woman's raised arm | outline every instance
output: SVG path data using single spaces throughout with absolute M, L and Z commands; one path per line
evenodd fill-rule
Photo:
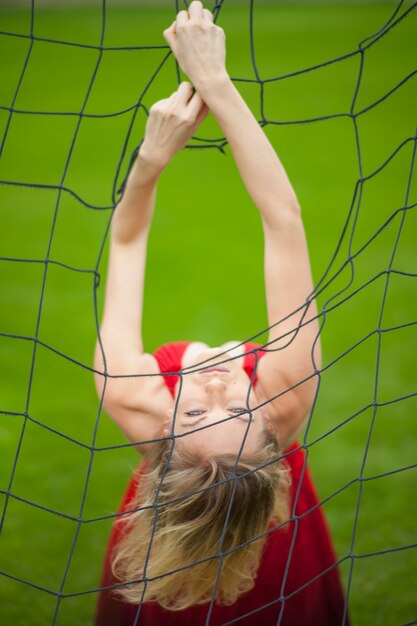
M 96 386 L 99 397 L 103 397 L 103 406 L 129 439 L 135 442 L 152 438 L 155 427 L 150 421 L 137 420 L 137 413 L 140 407 L 138 399 L 145 383 L 153 379 L 117 377 L 150 373 L 152 365 L 149 361 L 149 355 L 144 355 L 141 330 L 142 322 L 143 291 L 148 233 L 154 208 L 157 180 L 163 168 L 156 163 L 140 154 L 129 176 L 124 195 L 114 213 L 111 226 L 109 260 L 105 297 L 104 311 L 100 331 L 100 339 L 96 344 L 94 361 Z
M 159 376 L 137 378 L 138 374 L 157 374 L 159 371 L 153 355 L 143 353 L 142 328 L 142 315 L 147 243 L 155 202 L 157 182 L 162 172 L 178 150 L 184 147 L 209 111 L 197 93 L 192 96 L 192 86 L 184 81 L 169 98 L 157 102 L 151 107 L 144 138 L 136 161 L 129 176 L 123 196 L 114 213 L 111 226 L 109 262 L 103 319 L 95 352 L 95 380 L 99 397 L 105 391 L 103 402 L 104 407 L 131 440 L 136 441 L 152 438 L 163 420 L 164 413 L 171 401 L 168 390 Z M 110 377 L 104 375 L 105 370 Z
M 258 364 L 259 395 L 265 400 L 271 400 L 268 406 L 271 420 L 274 424 L 277 436 L 283 446 L 288 445 L 299 432 L 312 404 L 317 384 L 315 372 L 320 366 L 320 344 L 316 341 L 313 362 L 312 348 L 318 333 L 317 315 L 314 300 L 306 302 L 313 290 L 308 250 L 298 201 L 284 169 L 273 147 L 229 77 L 225 65 L 225 38 L 223 30 L 213 24 L 211 13 L 202 7 L 201 1 L 193 1 L 188 12 L 179 12 L 176 21 L 164 34 L 179 62 L 214 115 L 230 146 L 243 181 L 261 215 L 265 240 L 265 280 L 269 333 L 269 351 Z M 295 333 L 291 333 L 302 320 L 304 325 Z

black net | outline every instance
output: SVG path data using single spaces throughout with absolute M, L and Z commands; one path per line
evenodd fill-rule
M 0 412 L 2 418 L 20 418 L 17 437 L 10 443 L 14 451 L 6 486 L 1 491 L 3 498 L 1 528 L 6 524 L 11 503 L 18 503 L 45 514 L 44 526 L 48 525 L 47 517 L 58 517 L 70 524 L 65 526 L 66 540 L 61 545 L 65 560 L 60 578 L 52 588 L 20 577 L 11 568 L 0 571 L 1 576 L 21 584 L 21 596 L 36 607 L 34 597 L 29 595 L 29 588 L 38 594 L 47 594 L 53 601 L 51 624 L 58 623 L 63 600 L 98 592 L 99 588 L 82 587 L 76 592 L 66 591 L 66 583 L 82 527 L 117 517 L 113 512 L 99 516 L 86 515 L 85 505 L 94 465 L 99 455 L 116 449 L 132 448 L 133 444 L 97 446 L 97 434 L 101 416 L 101 403 L 88 442 L 39 420 L 31 410 L 33 385 L 38 361 L 46 352 L 93 375 L 91 364 L 81 362 L 40 337 L 47 277 L 53 268 L 61 268 L 74 275 L 76 280 L 86 278 L 93 283 L 90 305 L 94 310 L 97 337 L 99 337 L 98 292 L 101 275 L 99 269 L 108 235 L 112 211 L 120 198 L 128 170 L 136 154 L 134 131 L 137 114 L 142 110 L 148 115 L 143 99 L 151 85 L 157 80 L 171 54 L 167 45 L 111 47 L 105 45 L 106 19 L 106 0 L 102 2 L 100 43 L 93 45 L 37 36 L 35 27 L 36 9 L 32 0 L 30 33 L 0 32 L 2 39 L 26 39 L 28 44 L 21 71 L 9 102 L 0 106 L 5 115 L 0 154 L 8 143 L 11 127 L 16 119 L 37 116 L 74 118 L 74 127 L 59 184 L 1 178 L 1 185 L 8 188 L 8 201 L 13 202 L 14 190 L 27 189 L 26 201 L 30 202 L 31 194 L 54 192 L 54 217 L 48 233 L 45 256 L 37 258 L 1 256 L 3 273 L 12 264 L 35 266 L 39 269 L 36 279 L 40 289 L 40 298 L 36 308 L 36 325 L 33 334 L 0 333 L 11 347 L 25 345 L 29 351 L 28 385 L 22 392 L 25 406 L 21 411 L 8 410 L 7 398 Z M 359 443 L 361 460 L 358 473 L 322 500 L 324 505 L 356 484 L 356 496 L 351 503 L 352 531 L 349 549 L 338 561 L 344 568 L 346 587 L 345 623 L 349 604 L 354 570 L 360 560 L 375 557 L 383 558 L 390 553 L 411 551 L 417 547 L 417 543 L 404 543 L 399 546 L 357 551 L 357 530 L 364 489 L 371 481 L 414 470 L 416 462 L 370 475 L 365 472 L 376 421 L 382 409 L 416 396 L 417 391 L 380 398 L 380 368 L 382 345 L 387 335 L 395 335 L 397 341 L 407 341 L 407 336 L 399 332 L 417 325 L 416 319 L 385 326 L 384 313 L 390 284 L 397 277 L 413 280 L 417 273 L 396 267 L 396 253 L 409 216 L 417 203 L 412 201 L 411 192 L 415 160 L 416 134 L 404 138 L 387 157 L 382 158 L 377 168 L 365 174 L 359 124 L 366 115 L 409 84 L 417 70 L 408 73 L 388 91 L 363 108 L 356 106 L 367 56 L 373 47 L 384 45 L 384 38 L 412 15 L 417 4 L 407 4 L 401 0 L 381 28 L 361 41 L 356 49 L 340 57 L 294 72 L 263 80 L 258 70 L 253 25 L 256 3 L 252 0 L 247 7 L 251 56 L 255 78 L 233 77 L 234 82 L 259 85 L 261 126 L 288 126 L 317 123 L 336 118 L 348 118 L 354 137 L 359 172 L 344 224 L 329 263 L 316 285 L 314 295 L 323 301 L 319 316 L 321 334 L 329 318 L 341 307 L 348 307 L 350 301 L 372 285 L 383 285 L 377 323 L 315 373 L 319 380 L 318 391 L 302 441 L 307 461 L 312 448 L 340 432 L 359 416 L 367 414 L 369 421 L 366 440 Z M 18 495 L 15 479 L 27 430 L 33 425 L 45 430 L 53 437 L 61 438 L 76 449 L 74 466 L 79 452 L 83 459 L 82 490 L 78 515 L 70 514 Z M 36 47 L 41 41 L 59 47 L 76 48 L 80 54 L 96 55 L 81 107 L 70 111 L 19 109 L 18 99 Z M 268 118 L 265 112 L 265 94 L 268 84 L 293 80 L 353 57 L 358 63 L 356 82 L 349 111 L 287 121 Z M 67 176 L 82 125 L 89 119 L 113 118 L 124 115 L 128 121 L 122 148 L 112 180 L 112 203 L 102 204 L 86 200 L 70 183 Z M 332 367 L 371 339 L 375 341 L 375 361 L 372 369 L 373 388 L 370 400 L 320 435 L 315 434 L 314 423 L 322 379 Z M 121 110 L 100 114 L 88 112 L 88 103 L 104 54 L 113 51 L 167 49 L 165 55 L 134 104 Z M 63 201 L 68 196 L 87 211 L 107 213 L 106 223 L 98 256 L 88 269 L 54 260 L 52 250 L 58 215 Z M 403 203 L 392 210 L 383 222 L 357 244 L 356 236 L 365 191 L 370 183 L 379 179 L 397 156 L 406 154 L 406 167 Z M 356 279 L 356 262 L 376 240 L 393 227 L 396 235 L 386 245 L 385 259 L 360 285 Z M 225 139 L 198 138 L 188 149 L 214 149 L 224 152 Z M 223 559 L 222 544 L 227 523 L 227 518 L 217 554 L 209 557 L 219 561 L 218 574 L 205 623 L 209 624 Z M 279 606 L 277 626 L 282 623 L 287 598 L 286 575 L 274 601 Z M 220 24 L 224 2 L 220 2 L 210 9 Z M 255 341 L 268 329 L 263 329 L 245 341 Z M 136 612 L 135 624 L 141 624 L 141 603 Z M 155 495 L 155 524 L 158 516 L 158 491 Z M 401 586 L 413 587 L 413 580 L 402 580 Z M 261 346 L 266 350 L 279 349 L 265 342 Z M 246 616 L 242 615 L 226 624 L 237 623 Z M 177 80 L 181 81 L 179 67 L 175 65 Z M 309 299 L 299 310 L 308 311 Z M 144 593 L 148 583 L 145 564 Z M 332 292 L 328 289 L 335 284 L 341 285 Z M 2 545 L 2 552 L 14 547 Z M 297 525 L 294 506 L 292 521 Z M 29 529 L 21 528 L 20 533 L 30 533 Z M 302 314 L 299 327 L 306 323 Z M 182 7 L 176 1 L 175 12 Z M 290 331 L 289 342 L 296 335 Z M 236 463 L 243 449 L 244 438 Z M 176 444 L 172 436 L 172 450 Z M 277 20 L 280 9 L 276 6 Z

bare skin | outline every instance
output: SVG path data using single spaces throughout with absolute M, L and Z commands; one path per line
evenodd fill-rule
M 316 372 L 321 366 L 320 343 L 315 341 L 318 331 L 314 299 L 305 304 L 313 289 L 307 245 L 298 201 L 277 154 L 228 75 L 225 64 L 226 52 L 224 31 L 213 23 L 213 15 L 198 0 L 191 2 L 188 11 L 181 11 L 164 35 L 182 69 L 197 90 L 193 96 L 191 83 L 183 82 L 175 93 L 151 107 L 144 138 L 138 157 L 129 177 L 125 192 L 113 215 L 105 307 L 100 333 L 106 359 L 107 373 L 111 375 L 106 379 L 101 347 L 97 344 L 95 355 L 96 387 L 105 409 L 140 452 L 146 454 L 152 445 L 145 441 L 174 434 L 180 436 L 184 444 L 196 447 L 208 455 L 219 451 L 237 453 L 245 436 L 245 452 L 258 447 L 261 432 L 268 427 L 284 450 L 296 439 L 304 425 L 313 401 L 317 384 Z M 252 389 L 247 402 L 250 381 L 242 368 L 243 358 L 222 363 L 230 371 L 201 373 L 195 370 L 224 362 L 229 355 L 219 356 L 219 348 L 199 355 L 194 359 L 196 367 L 184 374 L 177 410 L 153 355 L 144 353 L 141 331 L 144 278 L 147 240 L 154 210 L 157 182 L 174 155 L 185 146 L 210 111 L 214 115 L 229 144 L 243 181 L 261 216 L 265 243 L 264 268 L 270 351 L 258 362 L 256 390 Z M 253 410 L 242 416 L 240 409 Z M 302 320 L 302 328 L 293 333 Z M 209 362 L 196 366 L 210 357 Z M 131 376 L 117 379 L 111 376 Z

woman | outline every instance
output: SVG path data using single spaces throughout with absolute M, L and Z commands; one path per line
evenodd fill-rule
M 226 72 L 224 31 L 213 23 L 213 15 L 196 0 L 163 32 L 178 62 L 195 87 L 184 81 L 175 93 L 151 107 L 143 143 L 112 221 L 110 255 L 104 315 L 95 360 L 97 390 L 104 407 L 144 458 L 130 482 L 120 508 L 120 515 L 114 524 L 106 555 L 96 620 L 96 625 L 215 625 L 238 622 L 245 626 L 343 624 L 344 602 L 332 544 L 306 462 L 305 451 L 296 443 L 315 397 L 320 359 L 315 303 L 309 297 L 313 290 L 306 241 L 297 199 L 277 155 Z M 261 215 L 265 242 L 265 277 L 269 333 L 267 345 L 233 342 L 212 349 L 200 342 L 178 342 L 161 346 L 152 354 L 144 354 L 140 330 L 146 249 L 158 178 L 177 151 L 184 147 L 211 110 L 229 144 L 243 180 Z

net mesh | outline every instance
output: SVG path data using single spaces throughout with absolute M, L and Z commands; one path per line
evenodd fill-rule
M 86 443 L 34 417 L 31 407 L 32 389 L 40 347 L 92 375 L 93 368 L 41 339 L 41 325 L 47 276 L 53 266 L 64 268 L 78 276 L 82 273 L 93 280 L 93 301 L 97 338 L 99 334 L 98 295 L 101 275 L 99 270 L 110 226 L 111 213 L 120 198 L 127 172 L 137 151 L 131 149 L 136 117 L 141 108 L 147 114 L 143 99 L 152 83 L 157 79 L 171 53 L 166 45 L 111 47 L 105 45 L 106 21 L 106 0 L 101 5 L 101 32 L 99 45 L 93 45 L 36 36 L 35 26 L 35 4 L 32 0 L 29 34 L 0 31 L 1 37 L 27 39 L 28 46 L 18 81 L 8 105 L 2 104 L 0 108 L 6 115 L 0 151 L 6 148 L 13 120 L 20 116 L 72 116 L 76 121 L 59 184 L 50 184 L 2 179 L 0 185 L 8 187 L 12 203 L 14 188 L 29 188 L 31 192 L 52 190 L 56 192 L 53 220 L 43 258 L 1 257 L 3 271 L 7 271 L 8 264 L 38 264 L 42 271 L 36 326 L 32 335 L 3 332 L 1 336 L 15 342 L 24 342 L 30 346 L 31 356 L 24 411 L 10 411 L 6 404 L 0 411 L 2 417 L 22 417 L 7 485 L 1 492 L 4 497 L 1 520 L 1 529 L 7 522 L 10 503 L 14 501 L 72 522 L 61 578 L 53 589 L 15 575 L 12 569 L 0 571 L 1 576 L 21 583 L 23 594 L 28 587 L 51 596 L 55 602 L 51 623 L 57 623 L 63 599 L 98 592 L 99 588 L 85 588 L 75 592 L 66 592 L 66 583 L 82 526 L 115 518 L 115 513 L 92 517 L 84 512 L 94 464 L 99 453 L 134 445 L 97 446 L 97 435 L 101 414 L 102 397 L 90 441 Z M 413 470 L 417 463 L 407 465 L 371 475 L 366 475 L 366 465 L 377 416 L 381 409 L 416 396 L 417 390 L 381 401 L 379 379 L 383 336 L 417 325 L 417 320 L 386 326 L 383 319 L 389 287 L 394 277 L 415 278 L 417 273 L 397 268 L 395 264 L 397 249 L 408 217 L 417 204 L 410 199 L 415 160 L 416 134 L 407 137 L 369 173 L 365 173 L 359 120 L 407 85 L 417 71 L 410 72 L 385 93 L 362 109 L 358 108 L 357 101 L 363 78 L 364 66 L 368 51 L 377 45 L 382 45 L 387 34 L 410 16 L 417 4 L 398 3 L 386 23 L 359 43 L 357 49 L 327 62 L 264 80 L 258 70 L 253 23 L 256 2 L 251 0 L 248 7 L 251 58 L 255 79 L 232 77 L 236 83 L 255 83 L 259 86 L 261 126 L 287 126 L 320 122 L 338 117 L 350 119 L 354 133 L 359 174 L 346 218 L 333 254 L 312 295 L 323 298 L 324 303 L 318 315 L 321 333 L 329 318 L 339 307 L 346 307 L 353 298 L 376 283 L 383 285 L 377 324 L 317 371 L 319 382 L 318 391 L 302 441 L 306 462 L 313 447 L 342 429 L 362 414 L 370 415 L 366 439 L 361 447 L 361 459 L 359 473 L 321 501 L 323 505 L 354 485 L 358 487 L 353 507 L 353 521 L 349 550 L 337 562 L 346 565 L 346 597 L 344 623 L 346 623 L 354 569 L 358 560 L 416 548 L 417 543 L 407 543 L 394 547 L 360 552 L 356 549 L 359 514 L 365 485 L 371 481 Z M 33 424 L 87 453 L 88 459 L 78 515 L 71 515 L 19 495 L 15 487 L 16 472 L 29 423 Z M 26 110 L 16 106 L 37 42 L 79 48 L 83 53 L 89 50 L 97 54 L 81 108 L 73 111 Z M 268 84 L 291 80 L 352 57 L 358 60 L 356 82 L 349 110 L 340 113 L 287 121 L 269 119 L 265 113 L 265 90 Z M 107 205 L 89 202 L 73 189 L 67 181 L 68 170 L 82 125 L 87 118 L 109 118 L 127 114 L 129 122 L 113 180 L 112 203 Z M 314 421 L 322 377 L 331 368 L 371 338 L 376 341 L 372 399 L 325 432 L 314 437 Z M 105 51 L 166 49 L 166 54 L 134 104 L 122 110 L 104 114 L 89 113 L 87 106 Z M 63 199 L 67 194 L 86 209 L 108 212 L 109 216 L 96 262 L 92 269 L 85 269 L 55 260 L 51 252 L 58 216 Z M 355 238 L 366 186 L 381 175 L 399 155 L 407 155 L 406 180 L 402 205 L 396 207 L 379 227 L 367 236 L 358 247 Z M 394 225 L 395 237 L 389 245 L 387 261 L 358 286 L 355 280 L 356 263 L 377 238 Z M 287 572 L 291 556 L 290 552 L 282 587 L 277 590 L 276 603 L 281 606 L 276 623 L 281 624 L 285 612 Z M 188 149 L 214 148 L 224 152 L 225 139 L 199 138 Z M 227 514 L 218 554 L 214 556 L 219 562 L 218 573 L 205 623 L 210 624 L 216 590 L 222 566 L 222 544 L 227 524 Z M 215 22 L 221 20 L 223 1 L 212 6 Z M 339 289 L 327 297 L 329 286 L 347 276 Z M 268 329 L 263 329 L 245 341 L 255 341 Z M 134 624 L 140 624 L 141 608 L 139 603 Z M 297 492 L 292 519 L 297 530 L 298 520 L 294 513 L 297 500 Z M 277 349 L 265 342 L 261 345 L 267 350 Z M 225 623 L 238 623 L 246 614 Z M 177 0 L 174 7 L 176 12 L 182 8 Z M 156 525 L 158 491 L 155 495 Z M 177 79 L 181 80 L 178 66 L 175 66 Z M 247 430 L 236 461 L 241 455 Z M 308 310 L 308 301 L 299 308 Z M 180 388 L 185 371 L 181 373 Z M 233 497 L 228 510 L 229 515 L 233 502 Z

